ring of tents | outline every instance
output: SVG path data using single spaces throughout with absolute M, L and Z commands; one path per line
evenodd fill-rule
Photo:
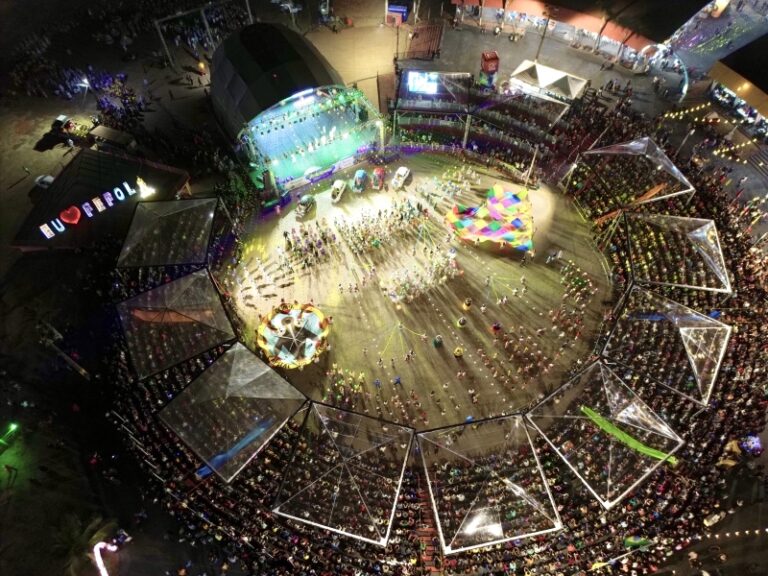
M 686 359 L 679 380 L 667 381 L 658 388 L 693 406 L 707 406 L 730 335 L 731 327 L 652 291 L 658 283 L 636 273 L 630 261 L 631 280 L 619 303 L 599 359 L 527 412 L 475 421 L 417 433 L 414 429 L 309 400 L 237 339 L 209 270 L 198 270 L 135 296 L 116 305 L 137 380 L 142 380 L 223 344 L 227 350 L 159 411 L 160 418 L 204 463 L 196 473 L 202 477 L 213 474 L 230 483 L 291 419 L 309 452 L 295 451 L 273 510 L 286 517 L 380 545 L 387 545 L 406 463 L 414 445 L 419 446 L 443 550 L 447 554 L 558 530 L 563 526 L 536 451 L 547 444 L 606 509 L 616 505 L 660 466 L 672 465 L 683 440 L 650 406 L 651 400 L 634 391 L 628 382 L 636 373 L 662 383 L 621 341 L 630 324 L 663 326 L 666 350 Z M 719 291 L 731 291 L 714 222 L 666 215 L 626 213 L 626 233 L 631 237 L 638 221 L 683 235 L 723 283 Z M 146 265 L 159 266 L 158 254 L 165 254 L 172 265 L 174 251 L 152 246 L 176 237 L 173 226 L 188 226 L 189 210 L 148 202 L 136 210 L 138 238 L 120 255 L 146 254 Z M 466 478 L 464 489 L 452 492 L 445 469 Z M 227 445 L 210 444 L 221 422 L 227 422 Z M 148 232 L 147 221 L 162 216 L 164 236 Z M 600 456 L 597 475 L 582 466 L 586 457 Z M 339 514 L 334 502 L 340 497 L 350 504 L 355 513 Z M 446 512 L 447 500 L 467 504 L 460 514 Z M 199 255 L 199 242 L 207 243 L 208 234 L 187 235 Z M 621 467 L 621 479 L 611 469 L 618 455 L 632 466 Z M 189 205 L 192 210 L 209 209 L 210 204 Z M 507 463 L 501 470 L 493 464 L 500 459 Z M 709 286 L 683 286 L 711 291 Z

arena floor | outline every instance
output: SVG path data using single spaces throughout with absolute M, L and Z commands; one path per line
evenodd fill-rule
M 269 220 L 254 222 L 245 239 L 246 248 L 241 264 L 226 282 L 245 329 L 247 345 L 254 347 L 259 315 L 267 313 L 282 300 L 313 303 L 333 319 L 329 336 L 330 350 L 302 370 L 279 370 L 288 380 L 312 398 L 423 429 L 516 411 L 562 382 L 574 362 L 587 359 L 604 313 L 603 303 L 611 287 L 600 255 L 592 247 L 588 225 L 561 194 L 544 186 L 530 193 L 535 230 L 533 239 L 536 257 L 523 266 L 521 252 L 464 243 L 450 236 L 443 218 L 454 202 L 441 196 L 426 228 L 395 232 L 391 241 L 363 254 L 354 254 L 340 237 L 328 260 L 305 270 L 296 265 L 292 274 L 279 267 L 280 251 L 285 245 L 284 232 L 301 225 L 310 226 L 342 216 L 349 222 L 408 198 L 414 204 L 425 201 L 418 189 L 433 189 L 437 180 L 466 164 L 443 156 L 425 154 L 404 159 L 387 167 L 388 182 L 399 165 L 411 167 L 413 179 L 402 192 L 366 191 L 358 196 L 348 189 L 339 204 L 331 204 L 328 180 L 318 185 L 316 212 L 299 222 L 293 209 Z M 566 289 L 560 271 L 569 259 L 588 276 L 596 290 L 586 309 L 579 339 L 553 331 L 548 312 L 561 304 Z M 404 268 L 412 272 L 427 269 L 431 254 L 445 253 L 453 247 L 460 274 L 436 285 L 410 303 L 393 300 L 386 289 Z M 553 365 L 546 373 L 537 370 L 524 374 L 525 362 L 510 355 L 494 338 L 491 326 L 496 321 L 517 340 L 514 345 L 529 355 L 540 349 Z M 473 167 L 471 189 L 457 197 L 464 204 L 479 203 L 493 183 L 505 180 L 484 167 Z M 364 373 L 359 392 L 331 386 L 330 370 L 342 369 L 357 383 Z M 547 264 L 547 254 L 562 249 L 561 260 Z M 433 337 L 441 334 L 444 346 L 434 347 Z M 461 359 L 453 357 L 456 346 L 465 350 Z M 468 321 L 462 329 L 456 325 L 461 315 Z M 473 300 L 468 310 L 463 305 L 466 297 Z M 410 350 L 415 356 L 405 361 Z M 354 169 L 342 177 L 351 178 Z M 356 283 L 358 291 L 348 289 Z

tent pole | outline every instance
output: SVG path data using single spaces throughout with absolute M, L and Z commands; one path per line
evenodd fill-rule
M 207 36 L 211 46 L 210 50 L 212 51 L 215 49 L 215 45 L 206 15 L 205 14 L 205 8 L 200 8 L 200 14 L 203 21 Z
M 467 114 L 466 119 L 465 128 L 462 145 L 462 148 L 466 149 L 467 147 L 469 133 L 471 124 L 472 116 L 471 114 Z
M 160 38 L 168 60 L 172 68 L 175 70 L 176 68 L 175 62 L 170 52 L 160 27 L 159 21 L 155 20 L 155 26 Z

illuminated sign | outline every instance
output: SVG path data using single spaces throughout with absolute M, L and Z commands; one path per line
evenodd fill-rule
M 433 95 L 438 94 L 438 81 L 439 75 L 436 73 L 409 71 L 407 83 L 409 92 Z
M 88 219 L 117 205 L 138 193 L 140 198 L 146 198 L 155 193 L 155 189 L 147 185 L 141 178 L 137 178 L 135 188 L 126 182 L 120 187 L 116 187 L 111 191 L 105 192 L 79 205 L 73 205 L 61 211 L 58 217 L 39 226 L 40 231 L 46 239 L 50 239 L 59 234 L 63 233 L 67 228 L 76 226 L 84 215 Z
M 97 542 L 93 548 L 93 557 L 99 571 L 100 576 L 109 576 L 106 566 L 102 557 L 101 550 L 106 550 L 110 552 L 115 552 L 119 549 L 113 544 L 105 542 Z
M 140 198 L 145 198 L 154 195 L 155 191 L 155 188 L 148 186 L 145 181 L 141 177 L 137 177 L 136 181 L 139 193 Z

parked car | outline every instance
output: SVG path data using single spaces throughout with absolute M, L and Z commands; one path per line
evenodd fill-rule
M 303 218 L 307 217 L 316 206 L 316 200 L 314 196 L 310 194 L 300 196 L 296 210 L 296 214 L 297 218 Z
M 60 132 L 68 130 L 73 127 L 73 122 L 68 116 L 64 115 L 60 115 L 52 122 L 51 129 L 54 132 Z
M 39 175 L 35 180 L 35 185 L 40 188 L 44 189 L 48 189 L 52 185 L 54 181 L 54 177 L 50 175 Z
M 353 191 L 360 193 L 365 189 L 368 178 L 367 171 L 360 169 L 356 171 L 354 178 L 353 185 Z
M 343 194 L 346 189 L 347 185 L 346 181 L 340 179 L 334 180 L 331 190 L 331 200 L 333 204 L 339 202 Z
M 703 523 L 705 527 L 710 527 L 716 524 L 726 517 L 727 513 L 724 511 L 720 511 L 720 512 L 712 514 L 704 519 Z
M 376 167 L 373 172 L 372 181 L 372 188 L 376 190 L 381 190 L 384 188 L 385 180 L 386 173 L 384 168 L 380 167 Z
M 410 175 L 410 170 L 406 167 L 402 166 L 398 168 L 392 181 L 392 186 L 395 190 L 399 190 L 403 187 Z

